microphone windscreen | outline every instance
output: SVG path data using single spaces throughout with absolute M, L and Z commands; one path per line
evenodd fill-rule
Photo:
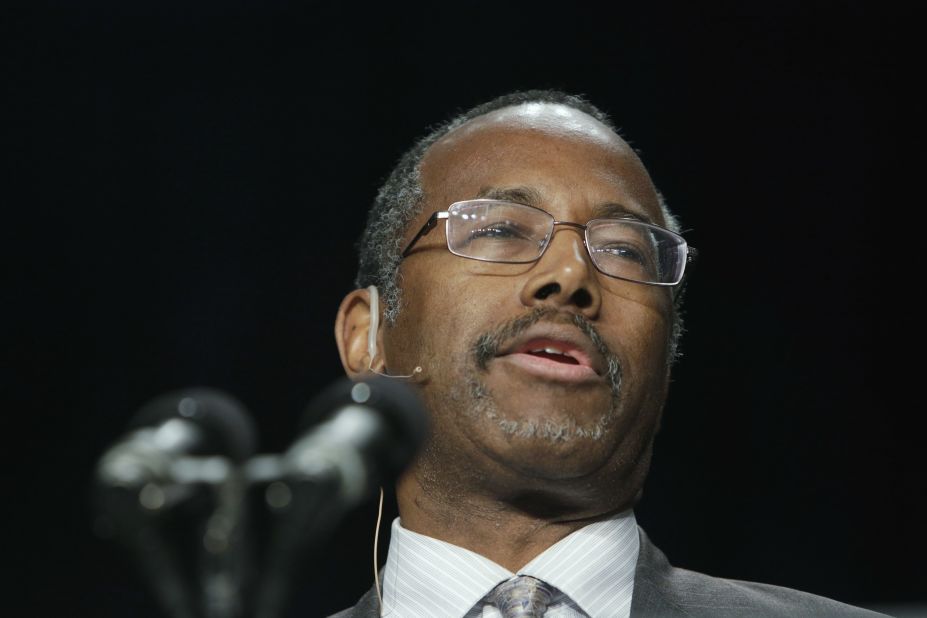
M 302 429 L 306 431 L 322 422 L 343 408 L 354 405 L 364 406 L 375 411 L 388 428 L 388 446 L 379 455 L 381 463 L 386 463 L 390 474 L 399 474 L 413 458 L 424 441 L 428 430 L 428 415 L 415 389 L 407 383 L 385 377 L 371 377 L 357 382 L 344 378 L 326 389 L 308 405 L 302 420 Z
M 130 423 L 130 429 L 156 425 L 173 418 L 183 419 L 196 424 L 203 435 L 203 439 L 189 455 L 224 455 L 239 464 L 255 453 L 257 439 L 254 423 L 243 404 L 230 395 L 219 390 L 206 388 L 192 388 L 173 392 L 159 396 L 144 405 Z

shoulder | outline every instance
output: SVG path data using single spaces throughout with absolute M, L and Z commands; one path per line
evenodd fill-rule
M 332 615 L 328 618 L 379 618 L 379 604 L 376 593 L 375 588 L 371 587 L 359 600 L 356 605 Z
M 783 587 L 744 581 L 719 578 L 672 566 L 660 550 L 653 545 L 641 529 L 640 533 L 641 547 L 635 578 L 631 616 L 638 617 L 674 615 L 695 617 L 700 616 L 770 616 L 873 617 L 881 615 L 823 597 Z

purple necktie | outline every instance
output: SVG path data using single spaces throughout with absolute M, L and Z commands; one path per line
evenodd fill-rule
M 553 589 L 546 583 L 533 577 L 522 575 L 501 583 L 487 595 L 487 602 L 497 607 L 505 618 L 542 618 L 553 595 Z

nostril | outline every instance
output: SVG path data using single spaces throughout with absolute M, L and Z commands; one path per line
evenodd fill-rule
M 560 285 L 556 283 L 549 283 L 540 288 L 536 291 L 534 297 L 540 300 L 543 300 L 554 294 L 560 293 Z
M 588 308 L 592 303 L 592 295 L 584 288 L 579 288 L 571 297 L 572 302 L 579 308 Z

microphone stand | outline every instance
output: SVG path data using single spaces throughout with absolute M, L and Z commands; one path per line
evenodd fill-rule
M 201 484 L 211 488 L 215 506 L 202 527 L 200 544 L 199 575 L 201 593 L 200 614 L 206 618 L 240 618 L 244 615 L 243 608 L 247 606 L 244 591 L 248 589 L 247 572 L 250 554 L 246 536 L 247 516 L 246 499 L 247 479 L 242 470 L 225 457 L 215 456 L 211 457 L 181 457 L 170 468 L 171 481 L 181 486 Z
M 247 605 L 244 592 L 250 587 L 247 575 L 250 553 L 246 535 L 247 513 L 245 497 L 247 480 L 241 468 L 225 457 L 188 456 L 179 458 L 168 466 L 161 480 L 98 487 L 98 506 L 104 519 L 135 556 L 143 574 L 163 611 L 172 618 L 244 618 Z M 177 523 L 174 515 L 192 516 L 172 509 L 190 506 L 190 501 L 204 499 L 203 489 L 210 490 L 213 507 L 194 538 L 199 541 L 198 564 L 199 595 L 195 594 L 188 583 L 191 573 L 185 572 L 178 548 L 178 539 L 167 534 Z M 184 536 L 182 543 L 190 540 Z
M 292 495 L 289 504 L 276 513 L 276 524 L 267 554 L 267 561 L 257 597 L 255 618 L 280 618 L 285 610 L 289 597 L 292 580 L 301 557 L 329 533 L 337 522 L 342 511 L 340 501 L 335 498 L 339 486 L 333 477 L 322 478 L 286 483 Z
M 216 507 L 203 528 L 200 565 L 200 575 L 203 613 L 206 618 L 242 618 L 245 605 L 243 592 L 246 588 L 246 578 L 247 558 L 249 554 L 245 532 L 246 522 L 245 494 L 246 488 L 243 476 L 238 469 L 231 469 L 226 481 L 214 487 Z
M 342 478 L 337 469 L 320 460 L 317 468 L 310 470 L 304 469 L 300 475 L 294 476 L 284 456 L 262 455 L 250 459 L 245 466 L 245 476 L 253 483 L 265 483 L 265 500 L 273 516 L 273 530 L 265 556 L 263 572 L 255 597 L 255 618 L 281 618 L 289 600 L 291 584 L 300 559 L 330 532 L 337 524 L 346 507 L 342 493 L 343 487 Z
M 181 574 L 180 563 L 176 551 L 167 543 L 154 514 L 143 509 L 139 499 L 141 492 L 130 488 L 113 487 L 100 490 L 96 497 L 102 513 L 101 520 L 115 537 L 119 538 L 135 558 L 141 569 L 143 578 L 148 581 L 155 599 L 168 617 L 175 618 L 197 618 L 195 597 L 187 581 Z
M 164 611 L 173 618 L 196 618 L 197 614 L 190 590 L 179 575 L 176 555 L 168 549 L 162 536 L 151 526 L 143 526 L 138 530 L 136 539 L 137 545 L 136 551 L 138 560 L 145 576 L 151 584 L 154 593 Z

